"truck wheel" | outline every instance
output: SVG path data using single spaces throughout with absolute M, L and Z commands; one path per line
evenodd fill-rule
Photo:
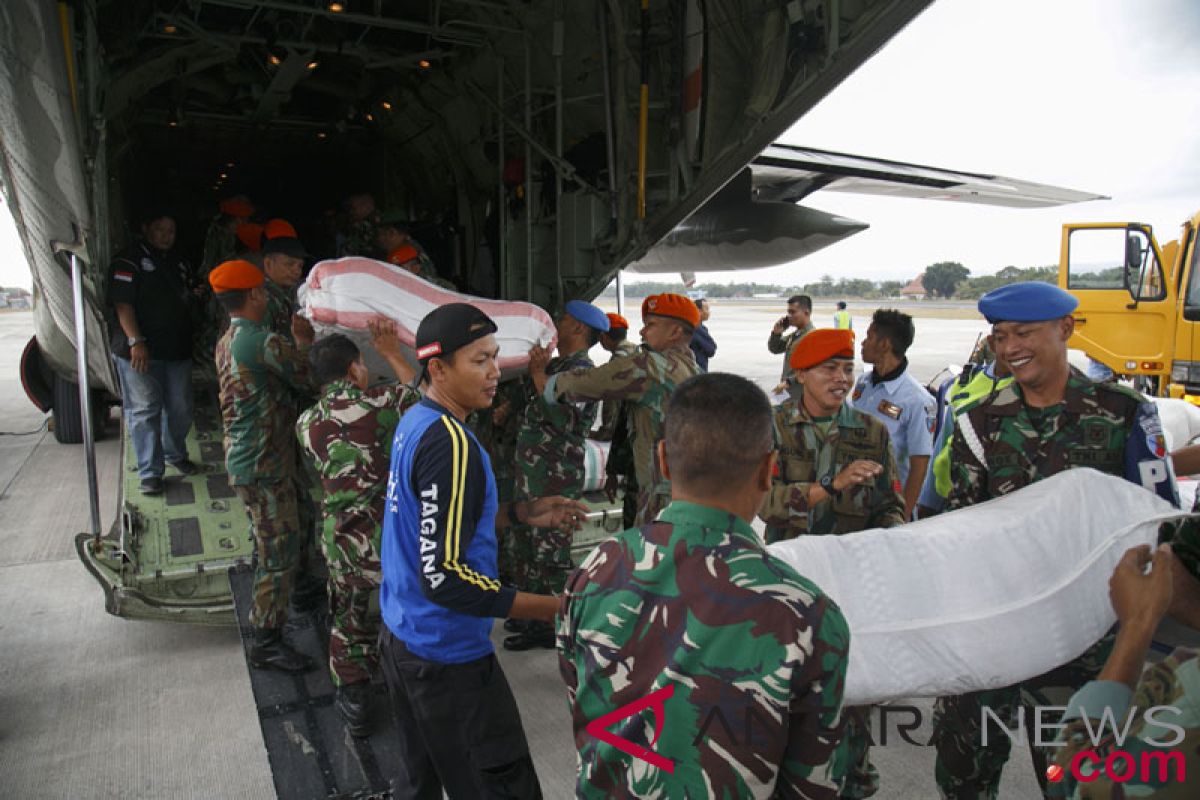
M 61 444 L 79 444 L 83 442 L 83 430 L 81 410 L 79 404 L 78 385 L 55 374 L 53 390 L 53 417 L 55 438 Z

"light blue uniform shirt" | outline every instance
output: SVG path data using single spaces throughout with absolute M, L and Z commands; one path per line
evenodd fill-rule
M 909 468 L 909 458 L 915 456 L 932 456 L 932 433 L 935 426 L 936 399 L 906 370 L 898 377 L 873 385 L 870 371 L 863 374 L 855 385 L 850 402 L 853 407 L 880 420 L 888 429 L 902 487 L 906 484 Z

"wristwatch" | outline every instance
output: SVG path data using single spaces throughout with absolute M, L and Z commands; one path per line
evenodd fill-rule
M 138 344 L 146 342 L 146 338 L 141 336 L 137 337 L 127 337 L 127 343 L 130 348 Z
M 842 493 L 833 486 L 833 479 L 831 475 L 826 475 L 819 478 L 818 485 L 828 494 L 834 498 L 839 498 Z

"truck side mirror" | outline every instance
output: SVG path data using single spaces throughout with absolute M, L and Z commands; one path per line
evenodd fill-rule
M 1123 286 L 1131 295 L 1136 302 L 1137 296 L 1143 257 L 1145 253 L 1145 248 L 1142 244 L 1140 235 L 1133 231 L 1129 231 L 1126 236 L 1125 259 L 1123 274 Z

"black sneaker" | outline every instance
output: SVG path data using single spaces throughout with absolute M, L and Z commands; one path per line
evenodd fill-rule
M 506 619 L 503 625 L 504 630 L 510 633 L 522 633 L 527 629 L 529 622 L 528 620 L 518 619 Z
M 184 475 L 188 476 L 197 474 L 201 471 L 200 467 L 189 459 L 184 459 L 180 461 L 169 464 Z
M 295 673 L 310 671 L 315 668 L 315 663 L 311 659 L 297 651 L 284 641 L 281 629 L 256 628 L 254 634 L 254 641 L 250 651 L 250 661 L 253 667 L 263 669 L 273 669 L 284 672 Z
M 163 494 L 164 489 L 164 485 L 162 477 L 149 477 L 141 480 L 140 486 L 140 490 L 143 495 L 151 496 Z

